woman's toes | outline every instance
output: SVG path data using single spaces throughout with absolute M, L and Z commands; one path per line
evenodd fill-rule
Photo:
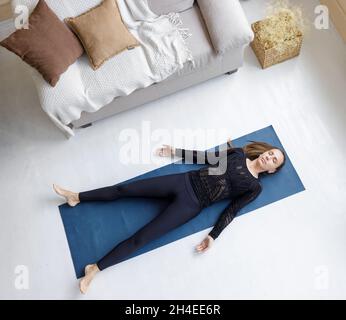
M 86 281 L 86 279 L 84 278 L 80 281 L 80 285 L 79 285 L 81 293 L 84 294 L 87 292 L 88 287 Z
M 53 188 L 56 193 L 59 194 L 58 187 L 57 185 L 53 184 Z
M 57 185 L 53 184 L 53 187 L 55 191 L 58 195 L 65 196 L 64 190 Z
M 79 287 L 82 294 L 84 294 L 86 293 L 88 289 L 90 284 L 94 277 L 96 272 L 95 267 L 92 265 L 87 265 L 85 268 L 85 276 L 81 279 Z

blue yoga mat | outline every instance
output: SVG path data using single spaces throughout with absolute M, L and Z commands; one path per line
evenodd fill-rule
M 77 278 L 84 276 L 84 268 L 87 264 L 95 263 L 119 243 L 128 238 L 143 226 L 148 223 L 168 205 L 167 200 L 138 198 L 125 198 L 114 201 L 108 202 L 89 202 L 81 203 L 75 207 L 70 207 L 66 204 L 59 206 L 60 212 L 64 226 Z M 260 178 L 263 189 L 262 193 L 252 202 L 240 210 L 237 216 L 250 212 L 258 208 L 305 190 L 303 185 L 287 155 L 286 164 L 278 173 L 271 176 Z M 121 261 L 123 261 L 157 248 L 213 226 L 224 208 L 229 204 L 230 200 L 222 200 L 205 209 L 197 216 L 188 222 L 146 245 Z M 241 147 L 253 140 L 266 142 L 284 149 L 272 126 L 257 131 L 232 141 L 234 147 Z M 124 182 L 123 183 L 151 177 L 195 170 L 205 165 L 173 163 Z

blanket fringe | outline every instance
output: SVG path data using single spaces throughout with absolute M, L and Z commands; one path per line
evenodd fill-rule
M 176 27 L 180 34 L 182 38 L 188 58 L 188 61 L 192 62 L 193 67 L 195 67 L 195 62 L 191 51 L 188 47 L 186 40 L 187 39 L 193 35 L 190 33 L 188 28 L 183 28 L 179 27 L 184 24 L 183 23 L 179 14 L 180 13 L 172 12 L 171 12 L 167 14 L 169 21 Z

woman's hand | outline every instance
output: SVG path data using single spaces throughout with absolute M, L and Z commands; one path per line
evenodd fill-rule
M 162 147 L 158 148 L 156 151 L 156 155 L 163 157 L 169 157 L 173 155 L 174 157 L 175 153 L 175 148 L 171 146 L 167 145 L 162 145 Z
M 213 244 L 214 240 L 211 236 L 208 235 L 197 247 L 196 245 L 196 250 L 199 252 L 204 252 L 209 249 L 210 249 Z

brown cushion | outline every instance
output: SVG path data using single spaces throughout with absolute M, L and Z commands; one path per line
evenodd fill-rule
M 128 30 L 122 20 L 116 0 L 104 0 L 101 4 L 95 7 L 83 14 L 74 18 L 68 18 L 64 20 L 78 36 L 82 43 L 89 57 L 92 66 L 94 70 L 100 67 L 106 60 L 127 49 L 129 49 L 139 45 L 139 43 L 133 35 Z
M 83 48 L 78 39 L 73 33 L 55 14 L 48 6 L 44 0 L 40 0 L 29 18 L 29 29 L 21 29 L 16 31 L 0 43 L 0 45 L 15 53 L 27 63 L 39 71 L 45 80 L 53 86 L 55 86 L 59 79 L 61 74 L 65 72 L 69 66 L 77 60 L 84 52 Z

